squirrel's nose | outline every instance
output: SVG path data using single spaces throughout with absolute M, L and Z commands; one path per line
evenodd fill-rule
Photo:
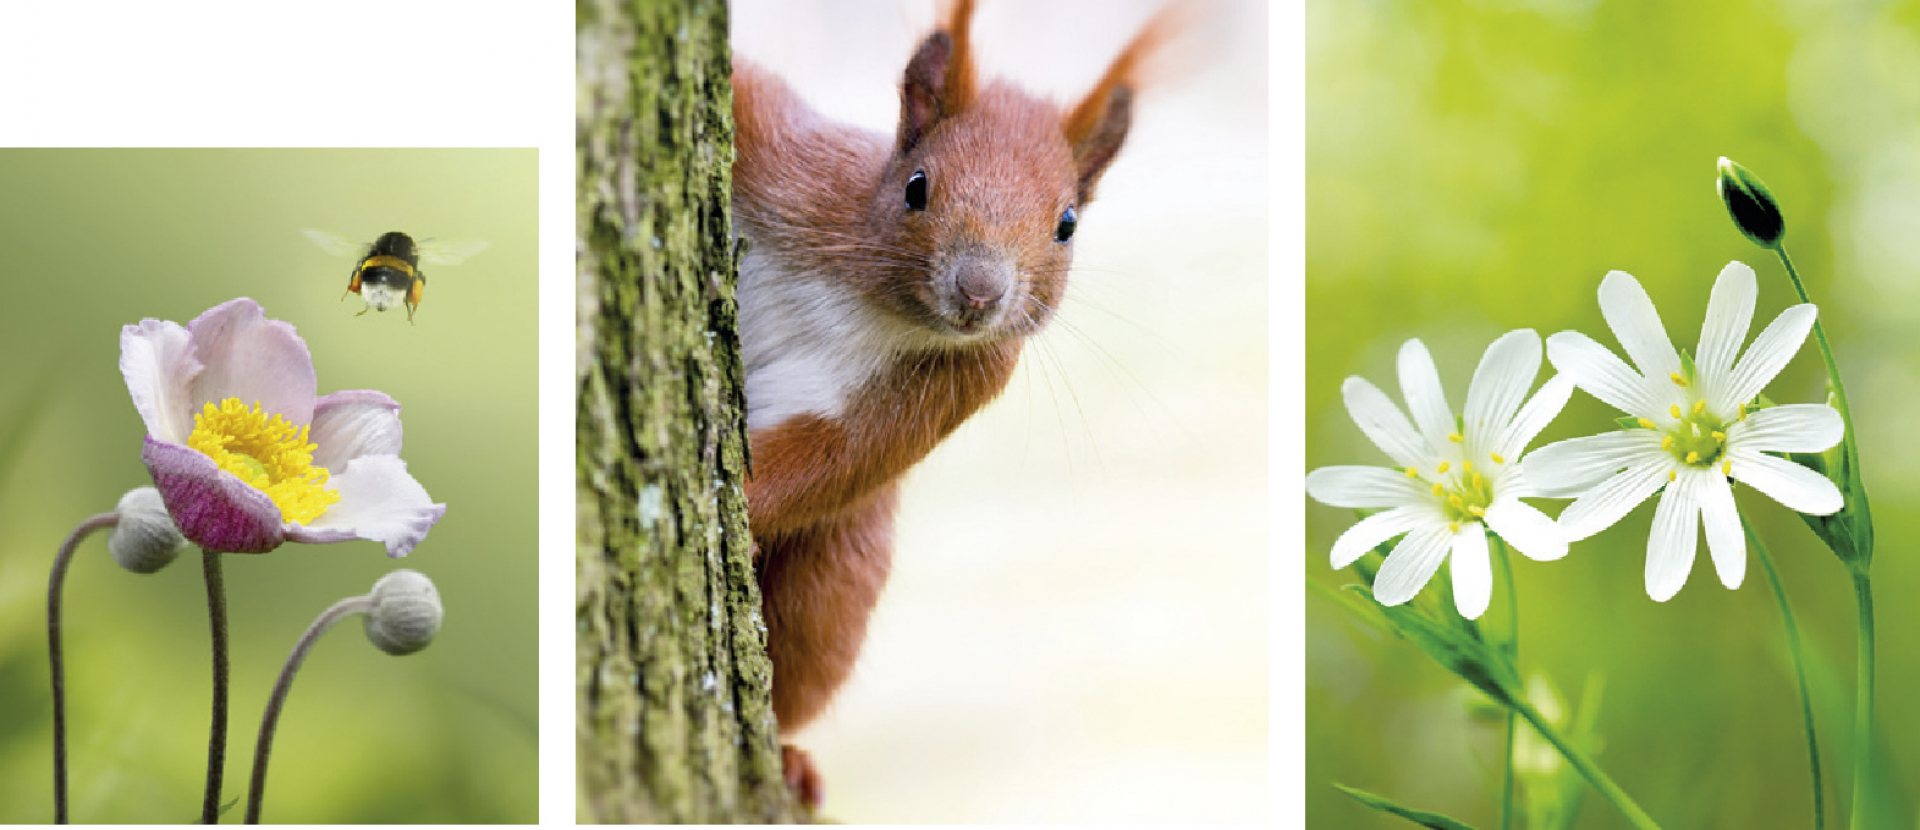
M 1003 262 L 997 263 L 989 260 L 972 259 L 961 265 L 956 274 L 956 287 L 968 306 L 974 310 L 984 310 L 992 307 L 1005 297 L 1013 282 L 1012 270 Z

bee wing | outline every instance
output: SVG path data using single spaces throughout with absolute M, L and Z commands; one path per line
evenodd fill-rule
M 308 228 L 301 231 L 306 237 L 323 250 L 335 256 L 350 257 L 358 257 L 364 255 L 369 248 L 367 243 L 354 242 L 334 233 L 317 229 Z
M 484 240 L 469 239 L 444 241 L 433 239 L 425 239 L 418 242 L 417 250 L 423 263 L 434 265 L 455 265 L 487 249 L 491 244 Z

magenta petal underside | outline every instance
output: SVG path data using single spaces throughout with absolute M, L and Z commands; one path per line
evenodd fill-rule
M 225 553 L 264 553 L 275 549 L 285 540 L 281 513 L 266 494 L 218 468 L 211 458 L 191 448 L 158 440 L 150 436 L 145 439 L 142 456 L 169 512 L 185 538 L 206 550 Z

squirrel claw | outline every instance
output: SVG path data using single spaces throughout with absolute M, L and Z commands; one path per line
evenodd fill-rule
M 822 797 L 822 786 L 819 773 L 807 753 L 792 745 L 782 744 L 782 756 L 784 775 L 787 785 L 807 811 L 811 813 L 818 808 Z

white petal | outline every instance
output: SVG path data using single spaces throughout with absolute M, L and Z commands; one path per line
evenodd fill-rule
M 1450 565 L 1456 608 L 1465 619 L 1477 619 L 1488 609 L 1492 587 L 1492 575 L 1487 541 L 1484 530 L 1478 522 L 1464 524 L 1452 537 L 1452 554 Z
M 1484 444 L 1484 448 L 1500 453 L 1498 442 L 1525 399 L 1542 362 L 1542 345 L 1538 334 L 1530 329 L 1520 329 L 1505 334 L 1488 347 L 1471 380 L 1463 414 L 1467 437 Z
M 1347 378 L 1342 387 L 1343 396 L 1350 415 L 1355 423 L 1372 442 L 1399 465 L 1418 467 L 1429 462 L 1432 451 L 1404 415 L 1379 388 L 1362 378 L 1356 376 Z
M 1446 525 L 1424 526 L 1411 532 L 1393 549 L 1376 575 L 1373 590 L 1376 600 L 1388 607 L 1406 603 L 1425 586 L 1448 553 L 1453 535 Z
M 1440 525 L 1445 520 L 1433 510 L 1420 507 L 1402 507 L 1374 514 L 1359 521 L 1342 534 L 1333 545 L 1330 558 L 1333 569 L 1345 568 L 1377 546 L 1393 538 L 1423 525 Z
M 290 323 L 266 318 L 260 306 L 251 299 L 239 298 L 209 309 L 187 324 L 196 358 L 205 366 L 190 385 L 194 406 L 232 397 L 247 405 L 255 405 L 298 426 L 310 425 L 316 400 L 315 370 L 308 348 Z
M 1740 404 L 1750 401 L 1783 369 L 1803 344 L 1816 318 L 1816 307 L 1810 303 L 1787 308 L 1758 335 L 1746 353 L 1735 366 L 1723 397 L 1713 402 L 1729 410 Z M 1723 417 L 1730 413 L 1720 412 Z
M 1689 471 L 1688 475 L 1680 476 L 1667 487 L 1656 509 L 1650 535 L 1645 574 L 1646 591 L 1657 602 L 1666 602 L 1684 585 L 1696 555 L 1699 530 L 1699 488 L 1704 479 L 1699 471 Z
M 145 423 L 148 434 L 165 443 L 185 445 L 193 425 L 194 404 L 190 392 L 192 380 L 203 369 L 192 353 L 190 336 L 186 328 L 170 321 L 147 319 L 140 323 L 123 327 L 119 365 L 133 402 Z
M 1610 477 L 1580 497 L 1563 512 L 1558 520 L 1570 541 L 1585 539 L 1611 526 L 1667 483 L 1669 473 L 1679 463 L 1662 452 L 1639 460 L 1627 469 Z
M 1831 481 L 1810 469 L 1791 461 L 1735 447 L 1727 454 L 1732 463 L 1730 474 L 1734 479 L 1750 486 L 1792 510 L 1809 515 L 1830 515 L 1840 510 L 1844 502 L 1842 494 Z
M 1663 452 L 1660 448 L 1661 435 L 1651 429 L 1620 430 L 1556 442 L 1537 449 L 1525 456 L 1522 465 L 1532 495 L 1557 498 L 1579 497 L 1609 477 L 1639 460 L 1647 459 Z
M 1722 269 L 1713 286 L 1703 322 L 1695 362 L 1703 396 L 1710 401 L 1727 400 L 1725 386 L 1750 326 L 1757 295 L 1757 284 L 1753 269 L 1735 260 Z
M 1622 271 L 1611 271 L 1604 278 L 1599 290 L 1599 304 L 1604 317 L 1618 340 L 1643 375 L 1649 378 L 1665 379 L 1680 369 L 1678 355 L 1665 330 L 1653 303 L 1636 279 Z
M 446 505 L 433 503 L 424 488 L 408 473 L 403 460 L 392 456 L 363 456 L 348 463 L 342 470 L 334 472 L 329 483 L 340 495 L 341 499 L 314 521 L 304 526 L 292 525 L 287 537 L 295 541 L 315 543 L 344 541 L 355 538 L 383 542 L 390 556 L 404 556 L 416 546 L 445 512 Z
M 1402 392 L 1414 421 L 1430 443 L 1437 447 L 1446 445 L 1448 437 L 1455 429 L 1454 415 L 1446 401 L 1437 370 L 1429 353 L 1419 339 L 1411 339 L 1404 344 L 1398 355 L 1398 374 Z
M 1508 544 L 1524 555 L 1537 561 L 1552 561 L 1564 557 L 1568 551 L 1569 542 L 1563 529 L 1543 512 L 1515 498 L 1503 498 L 1495 501 L 1488 509 L 1484 518 L 1487 525 Z
M 1703 479 L 1699 492 L 1701 515 L 1710 554 L 1717 573 L 1723 584 L 1730 589 L 1737 588 L 1742 584 L 1746 567 L 1745 537 L 1731 488 L 1725 477 L 1714 471 L 1699 474 Z
M 1311 471 L 1306 480 L 1307 493 L 1314 499 L 1330 506 L 1353 508 L 1372 508 L 1395 507 L 1422 500 L 1427 491 L 1424 482 L 1409 477 L 1402 472 L 1384 468 L 1363 466 L 1328 466 Z
M 1571 377 L 1564 374 L 1557 374 L 1548 380 L 1520 410 L 1495 443 L 1494 450 L 1509 459 L 1518 458 L 1525 448 L 1563 409 L 1570 399 L 1574 385 Z
M 1647 380 L 1594 340 L 1580 332 L 1564 331 L 1550 336 L 1547 341 L 1548 359 L 1558 371 L 1569 376 L 1578 387 L 1604 402 L 1626 413 L 1646 416 L 1665 415 L 1664 398 L 1652 394 Z M 1663 375 L 1661 382 L 1671 384 Z
M 328 394 L 316 401 L 309 439 L 315 446 L 313 464 L 332 470 L 337 469 L 353 459 L 369 455 L 399 455 L 402 445 L 402 432 L 398 404 L 385 394 L 374 390 L 346 390 Z
M 1729 444 L 1746 449 L 1762 452 L 1822 452 L 1841 442 L 1844 432 L 1844 422 L 1836 410 L 1825 404 L 1789 404 L 1762 409 L 1731 425 L 1727 430 Z

